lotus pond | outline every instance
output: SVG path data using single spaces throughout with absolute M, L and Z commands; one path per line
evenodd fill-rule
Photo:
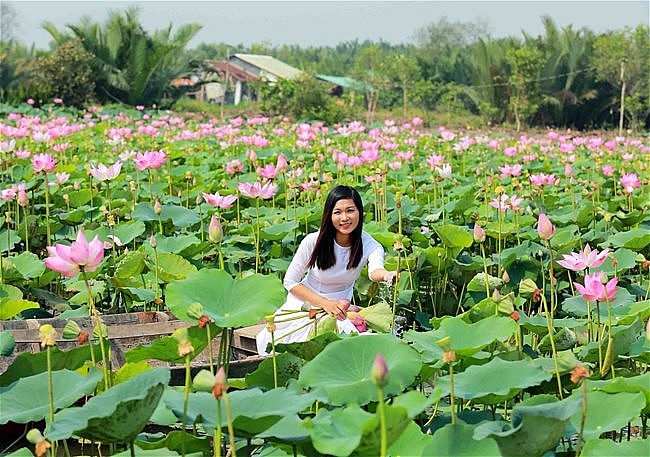
M 406 123 L 326 125 L 289 123 L 286 119 L 236 118 L 224 122 L 144 109 L 118 111 L 96 107 L 80 114 L 55 105 L 35 109 L 23 104 L 1 119 L 0 317 L 3 321 L 56 318 L 69 320 L 62 330 L 39 320 L 40 351 L 17 351 L 12 331 L 0 331 L 0 351 L 8 366 L 0 375 L 0 427 L 19 424 L 31 444 L 6 448 L 11 456 L 75 455 L 69 444 L 83 438 L 85 455 L 161 456 L 172 455 L 349 456 L 373 455 L 575 456 L 648 455 L 647 422 L 650 412 L 650 182 L 650 140 L 646 137 L 617 137 L 603 133 L 550 131 L 520 134 L 424 128 L 419 118 Z M 371 335 L 336 335 L 331 318 L 314 315 L 314 337 L 308 342 L 274 346 L 274 353 L 244 377 L 229 376 L 233 330 L 264 322 L 285 300 L 281 279 L 301 238 L 319 226 L 323 198 L 336 183 L 356 186 L 365 201 L 365 227 L 386 249 L 387 267 L 401 272 L 395 285 L 371 283 L 364 274 L 356 284 L 354 302 Z M 103 321 L 108 314 L 167 311 L 188 326 L 126 352 L 123 366 L 111 365 L 111 332 Z M 191 376 L 192 360 L 217 337 L 221 347 L 198 374 Z M 183 386 L 170 385 L 170 365 L 186 371 Z M 92 330 L 81 329 L 74 318 L 91 318 Z M 73 347 L 60 348 L 63 339 L 76 342 Z

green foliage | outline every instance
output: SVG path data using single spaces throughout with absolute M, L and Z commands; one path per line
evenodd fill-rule
M 262 113 L 269 115 L 290 115 L 293 119 L 309 121 L 322 121 L 328 124 L 333 124 L 351 119 L 351 111 L 342 99 L 336 99 L 328 94 L 328 86 L 311 75 L 307 75 L 294 79 L 281 79 L 273 83 L 266 81 L 256 84 L 260 99 L 259 108 Z
M 81 108 L 92 100 L 95 87 L 93 76 L 93 70 L 90 64 L 94 56 L 85 50 L 79 42 L 68 41 L 61 44 L 50 54 L 37 59 L 33 68 L 32 79 L 35 85 L 44 89 L 44 96 L 48 99 L 61 98 L 65 105 Z

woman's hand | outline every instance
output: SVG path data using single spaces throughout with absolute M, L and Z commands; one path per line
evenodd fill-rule
M 374 270 L 371 274 L 371 280 L 378 282 L 386 282 L 390 284 L 394 284 L 399 276 L 398 271 L 390 271 L 383 269 L 378 269 Z
M 326 300 L 321 303 L 320 306 L 327 314 L 339 320 L 345 320 L 347 316 L 347 310 L 350 305 L 350 300 L 340 299 L 338 300 Z

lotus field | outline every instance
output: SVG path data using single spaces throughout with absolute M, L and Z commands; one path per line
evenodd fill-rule
M 0 333 L 1 355 L 13 361 L 0 376 L 0 424 L 23 424 L 30 443 L 10 455 L 75 455 L 68 445 L 80 438 L 90 440 L 83 452 L 94 454 L 101 442 L 104 456 L 234 455 L 574 456 L 648 455 L 647 422 L 650 412 L 650 170 L 649 137 L 552 131 L 518 134 L 426 128 L 417 117 L 406 123 L 324 125 L 258 117 L 224 122 L 144 109 L 96 108 L 80 114 L 54 104 L 42 108 L 18 107 L 0 121 L 1 186 L 0 267 L 0 320 L 56 317 L 70 320 L 62 331 L 40 320 L 40 351 L 16 353 L 14 336 L 8 329 Z M 287 293 L 280 282 L 302 237 L 319 226 L 325 194 L 336 184 L 354 185 L 364 198 L 366 230 L 385 247 L 387 268 L 401 272 L 396 284 L 373 283 L 364 275 L 357 281 L 353 303 L 363 308 L 350 318 L 371 331 L 371 335 L 336 335 L 333 317 L 314 314 L 313 338 L 304 343 L 280 344 L 243 378 L 229 376 L 233 330 L 265 322 L 271 329 Z M 111 333 L 103 321 L 109 314 L 166 311 L 188 326 L 127 352 L 121 368 L 110 365 Z M 222 347 L 196 375 L 192 374 L 193 359 L 217 337 Z M 186 372 L 182 386 L 170 385 L 171 364 Z M 95 330 L 86 333 L 71 318 L 90 317 Z M 72 348 L 57 348 L 62 337 L 77 342 Z

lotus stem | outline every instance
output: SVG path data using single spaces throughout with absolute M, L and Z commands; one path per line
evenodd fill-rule
M 379 417 L 380 435 L 380 456 L 385 457 L 387 454 L 387 427 L 386 422 L 385 403 L 383 387 L 379 385 L 377 386 L 378 398 L 377 413 Z
M 547 329 L 549 333 L 549 336 L 554 364 L 555 372 L 556 377 L 558 386 L 558 392 L 560 399 L 563 399 L 562 386 L 560 375 L 558 362 L 557 353 L 554 340 L 552 319 L 545 296 L 542 292 L 541 297 L 542 303 L 544 307 L 545 312 L 547 325 Z
M 579 457 L 582 449 L 582 445 L 587 413 L 587 386 L 586 381 L 584 378 L 582 381 L 582 408 L 581 421 L 579 433 L 577 443 L 577 449 L 576 447 L 575 457 Z
M 85 271 L 84 271 L 82 267 L 81 271 L 88 295 L 88 303 L 91 316 L 95 322 L 95 326 L 99 329 L 99 336 L 100 348 L 102 356 L 104 379 L 104 386 L 107 391 L 109 387 L 108 361 L 106 359 L 106 354 L 104 346 L 104 336 L 100 318 L 95 306 L 91 287 Z M 91 352 L 95 352 L 94 351 L 91 347 Z
M 182 432 L 185 433 L 187 424 L 187 414 L 191 381 L 191 353 L 185 354 L 185 377 L 183 403 L 182 428 Z M 185 455 L 185 440 L 183 437 L 181 449 L 183 457 Z
M 227 425 L 229 434 L 230 446 L 230 454 L 232 457 L 236 457 L 236 448 L 235 439 L 230 406 L 229 399 L 226 391 L 223 394 L 223 398 L 225 405 L 226 411 Z
M 217 426 L 214 431 L 213 439 L 214 445 L 213 453 L 215 457 L 221 457 L 222 438 L 222 434 L 221 409 L 221 403 L 220 398 L 217 402 Z
M 51 245 L 51 231 L 50 222 L 49 199 L 49 186 L 46 173 L 44 173 L 45 197 L 46 224 L 46 245 L 49 246 Z

